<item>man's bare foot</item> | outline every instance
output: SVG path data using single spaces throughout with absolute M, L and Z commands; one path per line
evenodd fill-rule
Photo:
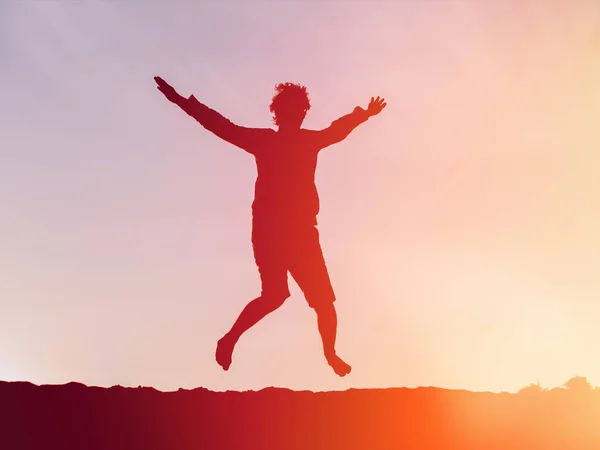
M 351 372 L 351 366 L 346 363 L 340 358 L 335 354 L 326 357 L 329 364 L 338 376 L 343 377 Z
M 226 371 L 228 370 L 232 362 L 232 355 L 235 345 L 235 341 L 226 335 L 218 341 L 215 356 L 217 363 Z

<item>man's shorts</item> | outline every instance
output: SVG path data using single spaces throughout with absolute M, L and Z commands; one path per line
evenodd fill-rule
M 335 295 L 332 287 L 320 244 L 318 231 L 316 226 L 309 225 L 297 227 L 292 230 L 253 228 L 252 239 L 255 260 L 261 277 L 262 287 L 262 296 L 271 296 L 284 299 L 290 296 L 287 274 L 290 273 L 304 294 L 309 306 L 313 308 L 323 303 L 330 303 L 335 301 Z

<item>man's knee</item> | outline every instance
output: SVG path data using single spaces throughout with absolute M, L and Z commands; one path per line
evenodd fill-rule
M 331 308 L 335 308 L 334 303 L 336 300 L 334 294 L 328 295 L 312 295 L 306 296 L 307 304 L 308 302 L 309 307 L 313 309 L 318 313 L 323 310 L 330 310 Z
M 270 310 L 275 310 L 283 305 L 286 299 L 290 297 L 290 292 L 282 292 L 280 293 L 263 293 L 261 297 L 261 302 Z

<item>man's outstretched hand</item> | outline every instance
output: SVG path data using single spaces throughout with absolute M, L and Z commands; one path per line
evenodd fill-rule
M 181 97 L 172 86 L 169 85 L 166 81 L 156 75 L 154 78 L 157 84 L 157 89 L 164 94 L 169 101 L 174 102 Z
M 366 111 L 370 117 L 380 113 L 382 110 L 386 105 L 385 101 L 382 97 L 381 99 L 379 96 L 375 99 L 372 97 Z

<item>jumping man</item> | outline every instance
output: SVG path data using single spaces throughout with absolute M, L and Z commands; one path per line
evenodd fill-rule
M 310 106 L 307 89 L 299 84 L 285 83 L 278 84 L 270 108 L 277 130 L 269 128 L 249 128 L 237 125 L 197 100 L 193 95 L 186 99 L 160 77 L 155 77 L 157 87 L 167 98 L 215 135 L 253 155 L 256 161 L 258 174 L 255 186 L 255 196 L 252 206 L 252 245 L 262 284 L 262 294 L 245 307 L 229 331 L 218 341 L 215 355 L 217 363 L 226 371 L 230 367 L 234 348 L 241 335 L 268 314 L 279 308 L 290 295 L 287 276 L 289 272 L 302 290 L 309 306 L 315 310 L 326 360 L 338 376 L 346 376 L 352 368 L 336 354 L 335 347 L 337 324 L 337 316 L 334 304 L 336 300 L 321 249 L 316 217 L 319 211 L 319 199 L 315 183 L 315 171 L 320 150 L 343 140 L 356 127 L 381 111 L 386 105 L 383 98 L 372 98 L 366 110 L 358 106 L 352 112 L 334 121 L 329 127 L 318 131 L 300 128 Z

